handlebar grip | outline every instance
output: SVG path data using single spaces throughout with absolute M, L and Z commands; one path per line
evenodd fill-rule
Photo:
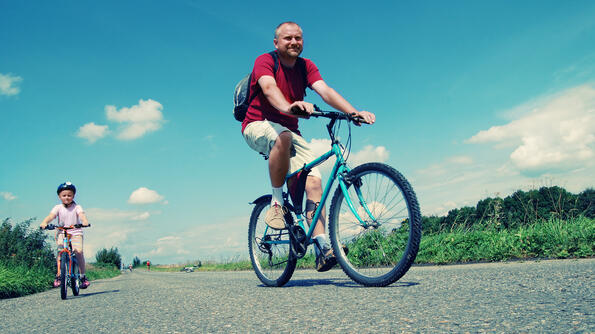
M 300 108 L 296 106 L 295 106 L 290 109 L 291 114 L 292 114 L 296 116 L 308 116 L 308 113 L 303 110 Z
M 350 116 L 350 117 L 353 121 L 361 123 L 370 124 L 369 122 L 366 122 L 364 118 L 359 116 Z

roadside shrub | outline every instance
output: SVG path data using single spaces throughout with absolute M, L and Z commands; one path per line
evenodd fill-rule
M 46 240 L 47 235 L 42 231 L 38 229 L 30 228 L 33 219 L 29 219 L 13 226 L 7 217 L 0 226 L 0 261 L 8 266 L 38 267 L 55 270 L 55 257 L 54 252 L 50 244 Z
M 100 250 L 96 253 L 96 259 L 97 263 L 110 264 L 114 266 L 119 269 L 120 267 L 121 269 L 121 256 L 119 253 L 117 248 L 111 248 L 108 250 L 104 248 Z

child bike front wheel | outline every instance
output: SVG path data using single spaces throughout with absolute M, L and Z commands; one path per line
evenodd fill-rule
M 64 253 L 62 253 L 60 260 L 60 269 L 61 273 L 60 278 L 60 295 L 62 300 L 65 300 L 67 297 L 67 291 L 69 279 L 69 269 L 68 271 L 69 263 L 69 258 L 68 254 Z
M 76 259 L 76 256 L 73 256 L 72 260 L 72 274 L 70 280 L 71 288 L 74 296 L 78 296 L 80 291 L 80 275 L 79 271 L 78 262 Z
M 344 178 L 347 196 L 340 187 L 337 188 L 331 202 L 329 217 L 329 234 L 333 250 L 342 269 L 351 279 L 365 286 L 387 286 L 401 278 L 409 269 L 417 254 L 421 237 L 421 215 L 416 196 L 409 183 L 398 171 L 388 165 L 379 163 L 367 163 L 354 168 Z

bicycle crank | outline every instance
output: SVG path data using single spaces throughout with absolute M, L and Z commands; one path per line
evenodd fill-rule
M 306 244 L 306 235 L 303 229 L 298 225 L 292 225 L 288 228 L 291 244 L 291 251 L 294 256 L 299 259 L 305 256 L 307 247 Z

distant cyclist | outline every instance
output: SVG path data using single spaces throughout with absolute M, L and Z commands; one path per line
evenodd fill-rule
M 267 53 L 260 56 L 255 61 L 250 84 L 250 92 L 259 92 L 249 105 L 242 127 L 243 136 L 250 147 L 268 157 L 269 174 L 272 186 L 272 194 L 271 207 L 265 217 L 266 224 L 275 229 L 285 228 L 282 191 L 288 171 L 293 172 L 314 159 L 311 149 L 298 130 L 298 120 L 295 111 L 308 115 L 314 111 L 313 104 L 303 101 L 306 86 L 313 89 L 327 104 L 345 113 L 360 117 L 370 124 L 375 122 L 375 115 L 366 111 L 358 111 L 338 93 L 324 82 L 315 64 L 308 59 L 300 58 L 303 47 L 302 28 L 294 22 L 283 22 L 276 28 L 273 41 L 279 63 L 277 67 L 273 56 Z M 313 236 L 319 247 L 315 247 L 317 271 L 329 271 L 337 262 L 325 233 L 324 210 L 314 229 Z M 310 223 L 312 215 L 322 196 L 321 177 L 318 168 L 314 168 L 307 177 L 306 186 L 307 201 L 306 206 L 306 216 Z
M 59 185 L 57 189 L 57 193 L 59 198 L 62 203 L 53 207 L 48 216 L 44 219 L 40 225 L 41 229 L 45 229 L 48 223 L 58 217 L 58 226 L 71 227 L 81 222 L 84 227 L 89 225 L 83 209 L 81 206 L 74 202 L 74 198 L 76 193 L 76 188 L 71 182 L 66 182 Z M 83 251 L 83 228 L 75 228 L 68 231 L 71 236 L 71 244 L 76 256 L 79 267 L 79 271 L 81 274 L 81 288 L 86 289 L 90 284 L 85 275 L 85 261 Z M 64 231 L 57 231 L 55 239 L 59 249 L 63 247 Z M 57 274 L 53 286 L 60 287 L 60 267 L 58 264 L 57 269 Z

